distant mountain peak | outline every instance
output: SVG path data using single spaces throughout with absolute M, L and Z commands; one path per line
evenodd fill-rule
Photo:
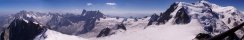
M 191 20 L 193 20 L 197 19 L 206 32 L 213 33 L 213 34 L 217 34 L 223 32 L 229 28 L 231 28 L 235 26 L 239 22 L 244 22 L 242 21 L 243 17 L 243 14 L 236 9 L 235 7 L 231 6 L 225 6 L 227 7 L 216 5 L 218 4 L 211 3 L 207 1 L 198 1 L 200 2 L 192 3 L 180 2 L 176 2 L 172 4 L 171 5 L 164 13 L 160 13 L 160 16 L 156 22 L 159 22 L 156 24 L 177 24 L 175 25 L 180 24 L 187 24 L 191 22 Z M 230 21 L 225 21 L 228 19 Z M 153 22 L 148 22 L 151 23 Z M 231 24 L 226 24 L 229 23 Z

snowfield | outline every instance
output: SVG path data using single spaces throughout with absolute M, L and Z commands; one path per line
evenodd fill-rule
M 84 38 L 72 35 L 69 35 L 63 34 L 59 32 L 51 30 L 48 29 L 45 34 L 48 36 L 44 39 L 47 40 L 86 40 L 88 39 L 84 39 Z
M 174 25 L 170 24 L 160 25 L 152 25 L 145 29 L 141 29 L 137 28 L 131 29 L 124 31 L 120 32 L 116 32 L 118 33 L 107 37 L 97 38 L 89 38 L 92 40 L 190 40 L 194 39 L 195 36 L 199 33 L 200 33 L 204 32 L 203 28 L 200 26 L 198 25 L 200 25 L 196 19 L 193 19 L 189 25 L 188 24 L 186 25 Z
M 73 35 L 69 35 L 63 34 L 62 33 L 51 30 L 47 30 L 47 32 L 45 34 L 48 36 L 44 39 L 47 40 L 191 40 L 195 38 L 195 37 L 198 33 L 202 33 L 205 32 L 198 22 L 197 19 L 192 19 L 192 20 L 189 24 L 183 25 L 179 25 L 171 24 L 169 21 L 167 24 L 161 25 L 153 25 L 149 26 L 146 28 L 145 29 L 137 27 L 133 27 L 125 31 L 124 30 L 120 30 L 116 32 L 117 33 L 109 36 L 98 38 L 94 37 L 90 38 L 84 38 L 77 36 Z M 145 25 L 143 24 L 138 24 L 136 23 L 132 25 L 126 25 L 128 26 L 141 25 Z M 138 21 L 142 21 L 144 20 L 140 20 Z M 128 21 L 130 21 L 129 19 Z

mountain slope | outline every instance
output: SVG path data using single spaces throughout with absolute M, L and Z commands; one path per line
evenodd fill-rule
M 145 29 L 140 29 L 136 28 L 134 29 L 130 29 L 124 32 L 118 32 L 118 34 L 115 34 L 107 37 L 101 38 L 95 39 L 97 38 L 91 39 L 96 40 L 100 39 L 105 40 L 109 40 L 113 39 L 122 40 L 190 40 L 194 39 L 197 34 L 200 33 L 204 33 L 209 34 L 212 36 L 218 35 L 218 34 L 230 29 L 236 26 L 242 22 L 243 22 L 243 14 L 240 12 L 235 8 L 231 6 L 224 7 L 216 5 L 217 4 L 210 3 L 206 1 L 198 1 L 200 2 L 193 3 L 177 2 L 171 5 L 169 9 L 165 12 L 160 14 L 160 16 L 156 22 L 158 22 L 159 25 L 151 25 L 149 26 Z M 244 30 L 240 30 L 236 32 L 236 34 L 240 39 L 242 35 Z M 150 18 L 158 18 L 153 16 Z M 138 38 L 133 38 L 136 37 Z M 140 25 L 139 23 L 138 25 Z M 167 30 L 168 29 L 170 30 Z
M 240 12 L 235 8 L 231 6 L 224 7 L 216 5 L 217 4 L 210 3 L 206 1 L 198 1 L 200 2 L 193 3 L 177 2 L 171 5 L 169 9 L 165 12 L 162 14 L 160 14 L 160 16 L 157 21 L 159 25 L 159 23 L 166 24 L 164 23 L 177 24 L 187 24 L 193 19 L 197 19 L 201 24 L 201 25 L 204 29 L 206 31 L 210 34 L 216 35 L 225 31 L 241 23 L 242 21 L 243 23 L 243 14 Z M 170 15 L 168 16 L 164 17 L 166 16 L 164 15 Z M 172 21 L 167 21 L 170 20 Z
M 189 24 L 183 25 L 174 25 L 170 24 L 160 25 L 153 25 L 149 26 L 145 29 L 141 29 L 137 28 L 128 29 L 127 31 L 117 32 L 118 33 L 107 37 L 99 38 L 91 38 L 91 40 L 115 40 L 113 39 L 120 40 L 192 40 L 197 34 L 202 32 L 204 31 L 202 27 L 200 26 L 198 25 L 200 25 L 196 19 L 193 19 Z M 142 24 L 138 24 L 136 25 L 140 25 Z
M 44 35 L 46 35 L 46 38 L 42 40 L 89 40 L 87 39 L 73 35 L 69 35 L 65 34 L 52 30 L 48 29 L 45 33 Z
M 42 26 L 36 23 L 37 22 L 30 21 L 23 19 L 15 19 L 14 21 L 13 19 L 13 23 L 12 21 L 8 28 L 4 30 L 5 31 L 1 33 L 1 40 L 32 40 L 38 35 L 46 30 L 45 27 Z

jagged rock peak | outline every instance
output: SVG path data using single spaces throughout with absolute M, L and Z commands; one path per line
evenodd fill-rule
M 98 10 L 96 11 L 88 11 L 84 9 L 83 10 L 81 15 L 84 16 L 89 16 L 96 15 L 100 16 L 101 14 L 101 16 L 105 15 Z
M 2 32 L 1 37 L 2 40 L 32 40 L 38 35 L 43 32 L 45 32 L 46 28 L 45 28 L 42 26 L 34 22 L 23 19 L 19 19 L 17 18 L 13 20 L 7 29 L 4 30 L 4 32 Z

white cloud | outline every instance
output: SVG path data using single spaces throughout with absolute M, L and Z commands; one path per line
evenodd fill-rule
M 87 3 L 87 7 L 88 6 L 94 5 L 91 3 Z
M 116 3 L 106 3 L 106 5 L 116 5 Z

